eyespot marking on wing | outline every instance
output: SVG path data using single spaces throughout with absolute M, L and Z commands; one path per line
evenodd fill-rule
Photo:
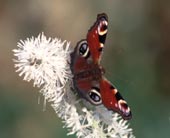
M 104 35 L 107 33 L 108 23 L 107 21 L 103 19 L 104 20 L 100 22 L 98 27 L 98 31 L 99 35 L 103 36 Z
M 83 57 L 87 59 L 87 57 L 88 59 L 90 55 L 90 51 L 86 40 L 84 40 L 80 41 L 77 45 L 78 45 L 78 54 Z
M 125 100 L 119 100 L 118 103 L 119 109 L 120 109 L 122 113 L 124 118 L 126 119 L 130 119 L 132 115 L 131 116 L 131 112 L 130 109 Z
M 101 96 L 100 93 L 100 89 L 97 87 L 92 87 L 92 88 L 88 94 L 89 96 L 89 98 L 88 98 L 92 104 L 97 105 L 101 104 L 102 102 Z
M 98 35 L 100 46 L 101 47 L 102 47 L 103 49 L 104 45 L 106 38 L 107 33 L 108 23 L 107 16 L 104 14 L 102 14 L 98 16 L 98 28 L 97 29 Z

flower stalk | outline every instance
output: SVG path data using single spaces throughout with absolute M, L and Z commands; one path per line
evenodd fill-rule
M 128 122 L 122 119 L 118 114 L 108 110 L 102 105 L 98 106 L 94 106 L 89 103 L 85 100 L 80 98 L 78 94 L 73 90 L 72 81 L 73 74 L 71 73 L 70 66 L 70 54 L 72 53 L 72 49 L 69 42 L 60 40 L 56 38 L 48 38 L 43 34 L 39 34 L 37 38 L 28 38 L 24 41 L 21 40 L 18 44 L 18 49 L 13 50 L 15 58 L 14 60 L 15 64 L 16 72 L 18 72 L 19 76 L 23 76 L 23 80 L 28 81 L 33 80 L 33 86 L 40 87 L 40 92 L 44 97 L 46 101 L 51 103 L 51 105 L 57 114 L 62 120 L 65 125 L 63 126 L 69 129 L 68 135 L 75 134 L 79 138 L 134 138 L 132 130 L 128 125 Z

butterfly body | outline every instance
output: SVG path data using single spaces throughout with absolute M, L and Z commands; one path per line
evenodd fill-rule
M 90 64 L 92 65 L 87 65 L 85 68 L 85 70 L 82 70 L 76 73 L 75 72 L 75 76 L 74 74 L 76 80 L 79 81 L 86 79 L 86 80 L 93 81 L 99 81 L 102 77 L 102 76 L 104 73 L 105 72 L 103 67 L 96 64 Z
M 103 50 L 106 37 L 107 33 L 108 22 L 108 18 L 106 14 L 102 13 L 104 14 L 99 14 L 96 21 L 89 31 L 88 31 L 86 39 L 84 39 L 78 42 L 76 47 L 75 47 L 74 51 L 71 55 L 71 69 L 74 76 L 73 81 L 75 89 L 76 89 L 81 96 L 91 103 L 95 105 L 99 105 L 102 104 L 107 108 L 114 111 L 118 112 L 125 119 L 130 119 L 131 117 L 131 112 L 126 102 L 115 87 L 104 77 L 105 69 L 100 65 L 100 61 Z

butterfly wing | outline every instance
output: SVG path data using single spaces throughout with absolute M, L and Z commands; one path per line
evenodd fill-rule
M 77 45 L 74 51 L 71 55 L 71 69 L 74 75 L 74 85 L 78 92 L 85 98 L 92 103 L 96 105 L 101 104 L 101 98 L 99 88 L 99 80 L 96 81 L 96 78 L 101 78 L 101 72 L 93 74 L 92 70 L 97 67 L 93 66 L 98 66 L 99 60 L 100 62 L 101 55 L 106 37 L 107 33 L 107 28 L 108 22 L 107 15 L 103 13 L 104 14 L 99 14 L 96 21 L 92 27 L 90 29 L 87 34 L 87 38 L 85 40 L 81 40 Z M 96 77 L 94 81 L 94 76 Z
M 106 39 L 108 24 L 108 18 L 106 14 L 102 13 L 97 16 L 97 19 L 93 26 L 92 26 L 88 32 L 87 37 L 87 44 L 88 42 L 90 52 L 94 63 L 97 64 L 100 62 L 101 54 L 103 50 L 104 44 Z
M 96 78 L 98 75 L 100 76 L 97 72 L 96 75 L 93 74 L 92 69 L 94 67 L 94 63 L 90 61 L 93 59 L 91 57 L 89 48 L 88 44 L 86 40 L 81 40 L 77 45 L 74 51 L 71 55 L 71 68 L 73 75 L 74 73 L 73 83 L 75 88 L 82 97 L 86 99 L 93 104 L 97 105 L 101 104 L 101 98 L 100 93 L 98 88 L 99 86 L 99 81 L 95 81 L 93 77 L 95 76 Z
M 123 118 L 127 120 L 131 119 L 132 116 L 131 111 L 129 107 L 126 102 L 118 91 L 107 79 L 104 78 L 100 80 L 100 93 L 102 98 L 102 102 L 106 108 L 107 107 L 110 111 L 111 110 L 118 112 Z

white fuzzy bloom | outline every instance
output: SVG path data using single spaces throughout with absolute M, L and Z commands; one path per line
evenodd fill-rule
M 63 42 L 58 39 L 46 38 L 43 33 L 36 38 L 33 37 L 24 41 L 20 41 L 18 44 L 18 49 L 13 50 L 16 59 L 14 59 L 15 65 L 17 69 L 16 72 L 19 72 L 19 76 L 24 76 L 24 80 L 28 81 L 33 80 L 34 82 L 34 86 L 41 87 L 40 92 L 44 95 L 45 101 L 50 102 L 55 111 L 65 124 L 64 127 L 67 127 L 69 131 L 68 135 L 76 134 L 78 138 L 134 138 L 132 131 L 132 129 L 128 127 L 128 122 L 122 119 L 118 114 L 108 110 L 103 106 L 94 106 L 90 104 L 85 100 L 84 99 L 80 99 L 78 95 L 71 89 L 72 85 L 72 76 L 70 68 L 70 55 L 72 51 L 70 47 L 70 43 L 65 41 Z
M 69 56 L 70 53 L 69 48 L 69 43 L 65 41 L 61 43 L 61 40 L 56 39 L 46 38 L 43 33 L 36 38 L 32 37 L 31 39 L 27 38 L 27 40 L 18 42 L 18 49 L 14 49 L 14 56 L 18 57 L 13 61 L 16 63 L 15 66 L 17 68 L 16 72 L 20 72 L 19 76 L 25 75 L 23 79 L 28 81 L 33 80 L 35 85 L 39 87 L 40 86 L 47 83 L 49 84 L 51 83 L 55 83 L 56 79 L 58 84 L 59 82 L 59 85 L 64 86 L 68 78 L 70 78 L 71 73 L 70 72 L 68 64 Z M 65 50 L 64 48 L 65 42 L 66 43 Z

